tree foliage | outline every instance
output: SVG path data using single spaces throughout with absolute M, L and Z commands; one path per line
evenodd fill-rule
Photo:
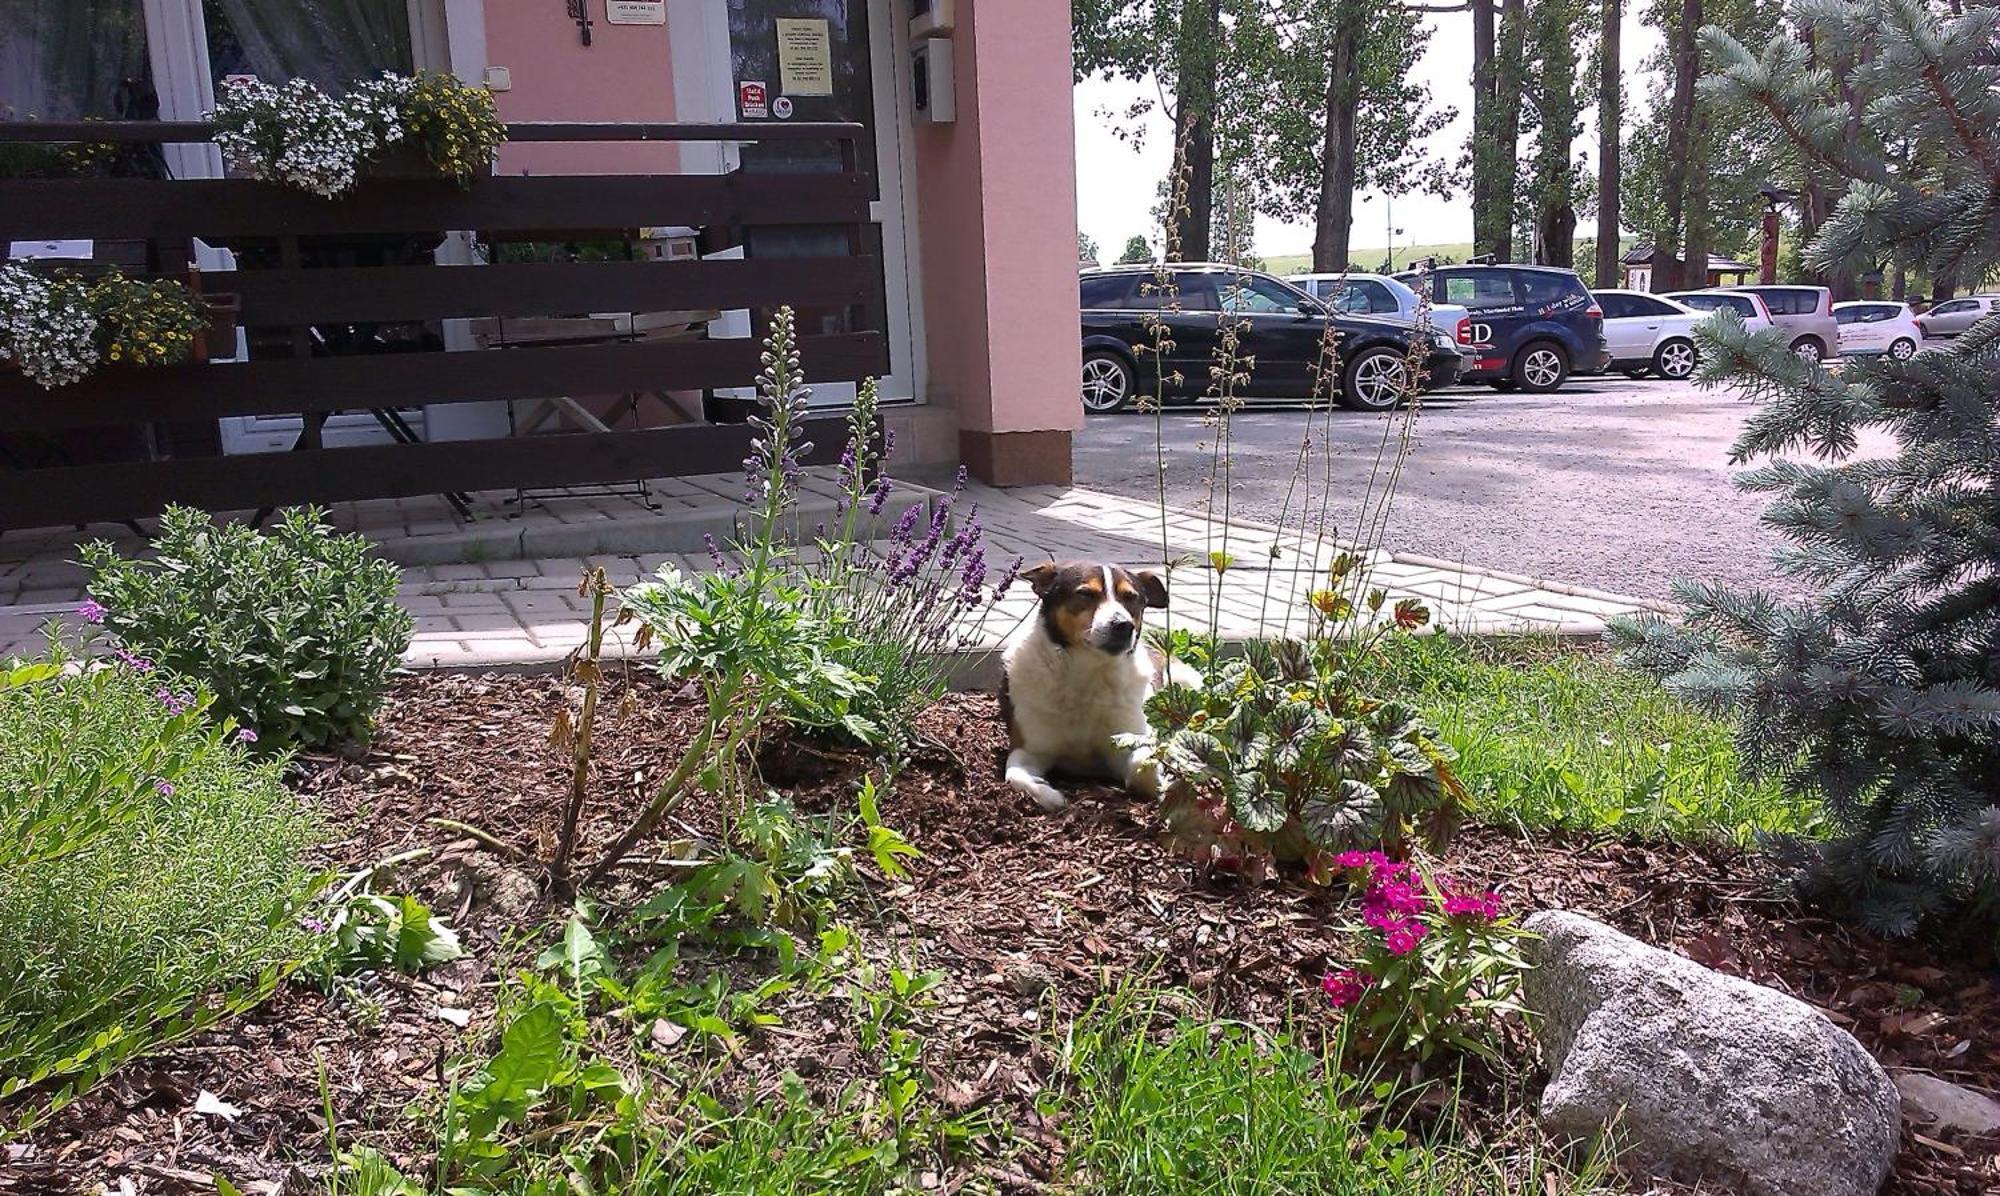
M 1685 587 L 1686 627 L 1646 619 L 1617 629 L 1631 656 L 1665 674 L 1676 691 L 1741 714 L 1740 754 L 1747 765 L 1825 803 L 1831 838 L 1784 844 L 1807 894 L 1855 912 L 1880 931 L 1909 933 L 1929 919 L 1969 912 L 1989 936 L 2000 930 L 2000 317 L 1990 317 L 1954 343 L 1907 360 L 1851 364 L 1836 376 L 1790 356 L 1780 334 L 1749 335 L 1733 320 L 1705 334 L 1703 379 L 1730 383 L 1761 404 L 1731 452 L 1738 463 L 1772 458 L 1738 479 L 1744 488 L 1775 496 L 1764 519 L 1790 542 L 1776 563 L 1809 598 L 1797 600 L 1703 584 Z M 1917 0 L 1809 0 L 1790 13 L 1820 48 L 1851 64 L 1837 75 L 1806 55 L 1798 38 L 1781 32 L 1755 52 L 1717 26 L 1701 36 L 1718 69 L 1702 87 L 1719 111 L 1774 139 L 1800 167 L 1845 195 L 1805 252 L 1806 264 L 1826 271 L 1895 258 L 1963 279 L 1992 277 L 2000 265 L 2000 9 L 1940 18 Z M 1859 454 L 1864 431 L 1887 433 L 1896 447 L 1886 457 Z

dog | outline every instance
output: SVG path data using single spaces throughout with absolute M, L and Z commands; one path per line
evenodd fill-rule
M 1144 796 L 1159 796 L 1158 775 L 1150 762 L 1135 762 L 1133 749 L 1117 744 L 1118 737 L 1150 735 L 1144 705 L 1170 674 L 1175 682 L 1198 683 L 1199 679 L 1143 642 L 1145 612 L 1168 606 L 1167 586 L 1157 574 L 1098 563 L 1049 561 L 1021 573 L 1040 600 L 1038 616 L 1013 634 L 1003 653 L 1002 713 L 1007 723 L 1011 749 L 1005 765 L 1005 781 L 1051 813 L 1067 807 L 1067 797 L 1048 780 L 1050 771 L 1111 779 Z

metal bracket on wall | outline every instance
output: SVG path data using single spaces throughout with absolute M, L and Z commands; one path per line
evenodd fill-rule
M 568 16 L 578 24 L 582 45 L 589 48 L 593 43 L 592 24 L 588 11 L 588 0 L 567 0 Z

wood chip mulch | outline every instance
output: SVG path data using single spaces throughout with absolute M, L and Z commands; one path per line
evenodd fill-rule
M 0 1193 L 212 1193 L 218 1173 L 252 1196 L 319 1192 L 330 1145 L 368 1144 L 409 1165 L 424 1160 L 423 1111 L 438 1105 L 446 1063 L 489 1041 L 501 976 L 524 965 L 568 911 L 551 907 L 534 873 L 431 820 L 457 819 L 529 853 L 547 851 L 569 782 L 548 730 L 571 698 L 559 678 L 420 676 L 399 681 L 376 742 L 362 759 L 310 759 L 299 785 L 338 831 L 324 863 L 351 870 L 417 847 L 437 849 L 399 876 L 461 930 L 469 956 L 423 977 L 372 976 L 343 994 L 292 983 L 255 1012 L 128 1068 L 0 1155 Z M 892 956 L 948 975 L 924 1021 L 934 1093 L 952 1111 L 984 1110 L 1000 1130 L 962 1175 L 935 1177 L 941 1190 L 1039 1190 L 1060 1168 L 1060 1127 L 1042 1122 L 1034 1100 L 1055 1073 L 1050 1028 L 1128 980 L 1176 986 L 1192 994 L 1190 1012 L 1276 1026 L 1290 1016 L 1325 1017 L 1316 984 L 1340 948 L 1340 898 L 1289 880 L 1254 885 L 1199 873 L 1156 841 L 1148 805 L 1106 786 L 1077 785 L 1067 812 L 1044 816 L 998 780 L 1006 736 L 990 696 L 953 695 L 925 716 L 930 747 L 903 772 L 883 814 L 924 852 L 909 883 L 872 885 L 854 922 Z M 1730 848 L 1511 834 L 1475 827 L 1458 838 L 1444 864 L 1454 876 L 1497 886 L 1514 909 L 1575 908 L 1720 970 L 1772 986 L 1821 1008 L 1889 1066 L 1917 1068 L 1989 1093 L 2000 1092 L 2000 975 L 1916 943 L 1879 941 L 1784 903 L 1759 859 Z M 607 842 L 673 766 L 695 720 L 690 697 L 638 676 L 614 681 L 603 715 L 586 843 Z M 742 1092 L 771 1092 L 787 1070 L 826 1094 L 866 1078 L 846 995 L 836 991 L 787 997 L 781 1025 L 746 1038 L 728 1064 Z M 1910 1125 L 1890 1194 L 2000 1193 L 2000 1142 L 1956 1140 Z M 781 738 L 758 757 L 764 780 L 810 810 L 842 805 L 870 763 L 856 753 Z M 1532 1068 L 1475 1087 L 1516 1110 L 1532 1106 Z M 711 812 L 689 808 L 662 835 L 699 837 Z

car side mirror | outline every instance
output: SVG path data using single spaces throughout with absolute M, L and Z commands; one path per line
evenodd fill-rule
M 1300 315 L 1310 317 L 1320 317 L 1328 314 L 1327 309 L 1315 300 L 1303 299 L 1296 305 L 1295 310 Z

